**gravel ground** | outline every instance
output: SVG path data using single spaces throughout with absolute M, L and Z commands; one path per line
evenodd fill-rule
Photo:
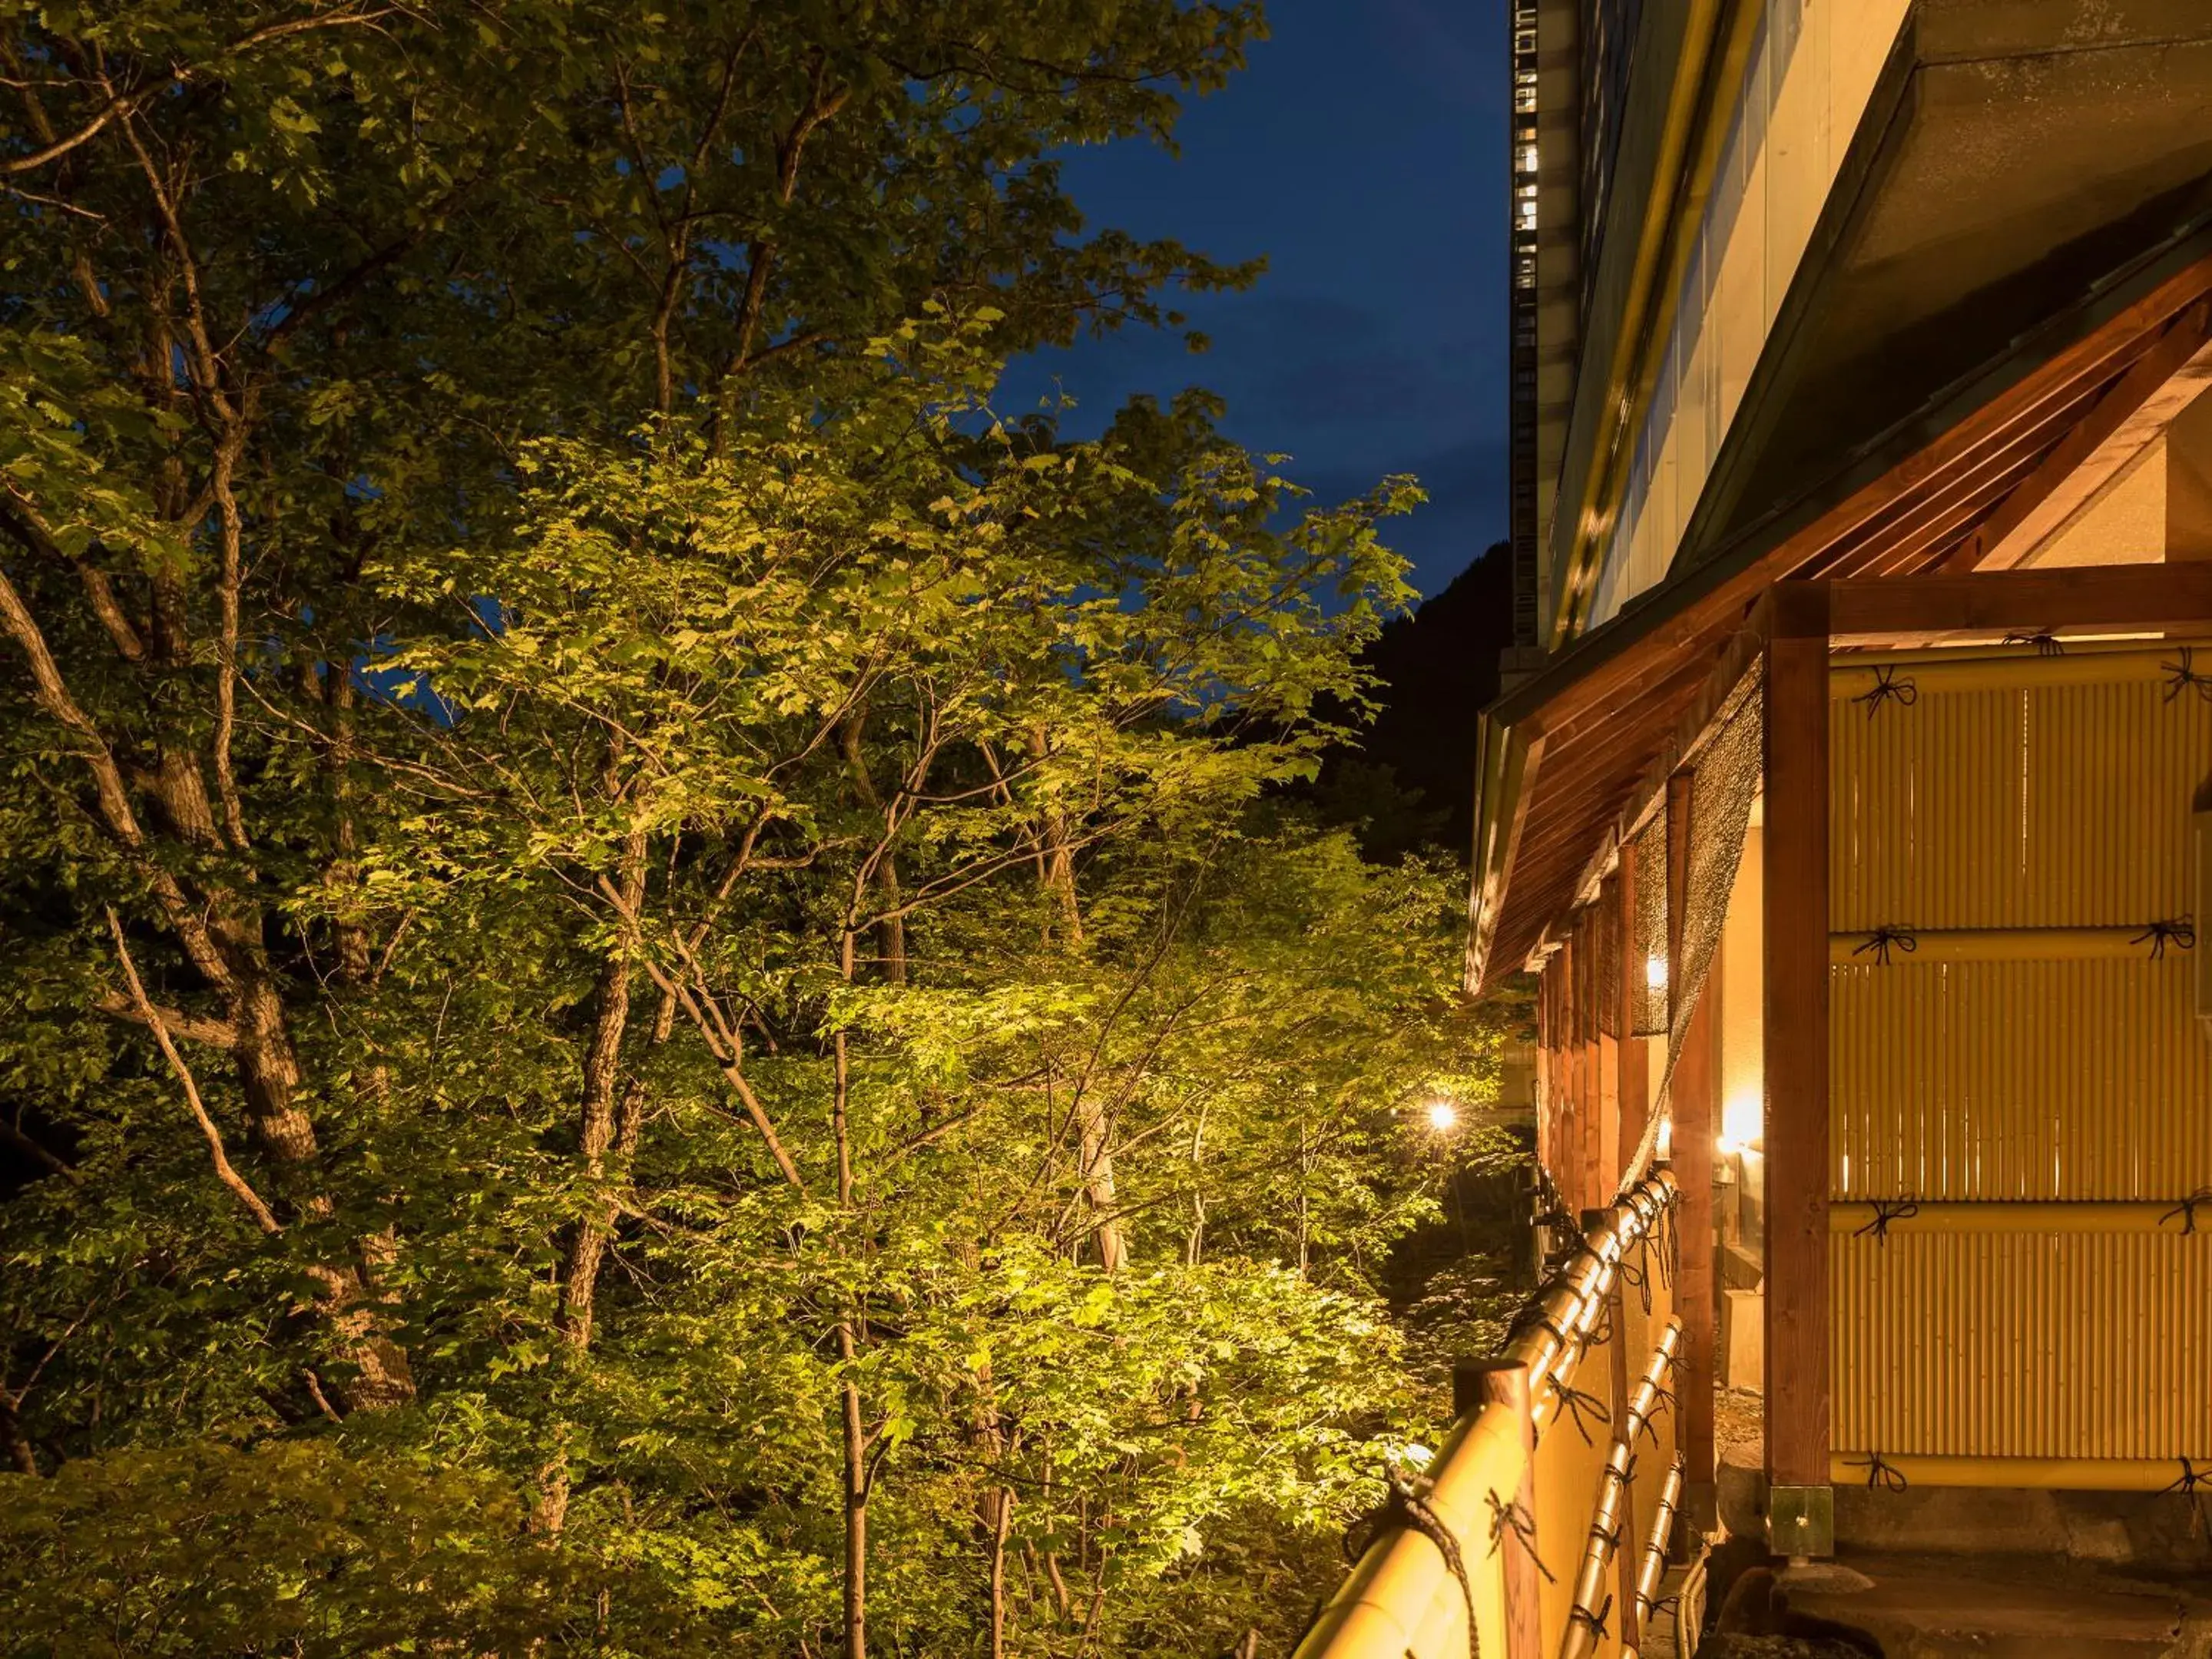
M 1698 1659 L 1867 1659 L 1862 1650 L 1846 1644 L 1776 1636 L 1751 1636 L 1735 1634 L 1717 1634 L 1707 1638 L 1698 1649 Z
M 1764 1467 L 1763 1395 L 1753 1390 L 1727 1389 L 1717 1391 L 1715 1407 L 1715 1436 L 1717 1457 L 1723 1461 L 1755 1468 Z

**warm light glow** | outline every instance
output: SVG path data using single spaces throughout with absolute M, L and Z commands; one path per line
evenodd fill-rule
M 1654 991 L 1664 988 L 1668 982 L 1668 965 L 1664 956 L 1654 955 L 1648 957 L 1645 966 L 1647 988 Z
M 1718 1150 L 1727 1155 L 1757 1150 L 1763 1139 L 1763 1101 L 1756 1092 L 1740 1092 L 1729 1095 L 1723 1100 L 1722 1131 L 1717 1141 Z
M 1439 1100 L 1430 1103 L 1426 1108 L 1427 1119 L 1431 1127 L 1439 1132 L 1449 1131 L 1458 1121 L 1458 1108 L 1450 1102 Z

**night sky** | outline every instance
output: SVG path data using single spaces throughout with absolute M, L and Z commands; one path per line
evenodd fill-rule
M 1358 494 L 1387 472 L 1414 472 L 1433 499 L 1410 519 L 1392 521 L 1389 540 L 1414 562 L 1413 583 L 1431 595 L 1505 532 L 1505 29 L 1498 0 L 1269 0 L 1270 39 L 1252 48 L 1249 68 L 1219 94 L 1192 102 L 1179 129 L 1180 158 L 1135 142 L 1073 154 L 1065 182 L 1092 224 L 1182 241 L 1224 261 L 1265 254 L 1270 268 L 1251 290 L 1189 301 L 1190 325 L 1212 337 L 1211 351 L 1194 357 L 1175 333 L 1129 331 L 1019 363 L 1000 401 L 1011 413 L 1057 382 L 1080 406 L 1068 426 L 1087 436 L 1133 392 L 1167 398 L 1190 384 L 1206 386 L 1228 399 L 1227 431 L 1254 450 L 1288 453 L 1287 474 L 1327 501 Z

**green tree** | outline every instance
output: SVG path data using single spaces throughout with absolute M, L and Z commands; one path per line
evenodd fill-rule
M 22 1652 L 722 1651 L 963 1651 L 1206 1650 L 1299 1617 L 1337 1528 L 1371 1492 L 1374 1437 L 1417 1432 L 1432 1404 L 1397 1366 L 1374 1274 L 1389 1242 L 1426 1212 L 1448 1158 L 1410 1113 L 1425 1091 L 1481 1091 L 1489 1040 L 1452 1002 L 1454 881 L 1419 864 L 1378 870 L 1279 804 L 1331 736 L 1315 708 L 1358 700 L 1355 655 L 1406 592 L 1375 525 L 1416 499 L 1407 482 L 1321 510 L 1215 433 L 1206 400 L 1132 408 L 1095 444 L 990 410 L 1004 355 L 1085 328 L 1170 321 L 1169 290 L 1243 279 L 1176 247 L 1083 231 L 1049 157 L 1066 144 L 1169 134 L 1179 94 L 1218 85 L 1258 22 L 1249 8 L 1071 0 L 1040 8 L 161 3 L 6 8 L 6 375 L 0 402 L 0 620 L 9 642 L 0 1098 L 46 1175 L 7 1205 L 0 1421 L 28 1498 L 1 1504 Z

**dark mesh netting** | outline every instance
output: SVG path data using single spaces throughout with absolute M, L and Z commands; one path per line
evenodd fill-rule
M 1668 951 L 1667 817 L 1664 806 L 1626 850 L 1633 869 L 1635 904 L 1633 954 L 1634 972 L 1633 1035 L 1641 1037 L 1667 1035 L 1668 1028 L 1665 968 Z
M 1667 1055 L 1645 1134 L 1623 1178 L 1622 1191 L 1645 1178 L 1661 1126 L 1671 1116 L 1670 1085 L 1689 1022 L 1717 952 L 1763 770 L 1763 659 L 1737 682 L 1715 718 L 1718 731 L 1693 762 L 1690 802 L 1689 848 L 1678 960 L 1667 963 L 1673 992 Z
M 1762 672 L 1755 668 L 1732 691 L 1717 718 L 1721 729 L 1696 761 L 1692 787 L 1688 866 L 1680 945 L 1680 963 L 1669 965 L 1674 988 L 1667 1071 L 1669 1074 L 1719 942 L 1763 769 Z
M 1587 913 L 1585 925 L 1594 942 L 1598 993 L 1599 1029 L 1603 1036 L 1617 1039 L 1622 1038 L 1622 1000 L 1618 988 L 1622 985 L 1624 940 L 1617 890 L 1609 880 L 1601 901 Z

